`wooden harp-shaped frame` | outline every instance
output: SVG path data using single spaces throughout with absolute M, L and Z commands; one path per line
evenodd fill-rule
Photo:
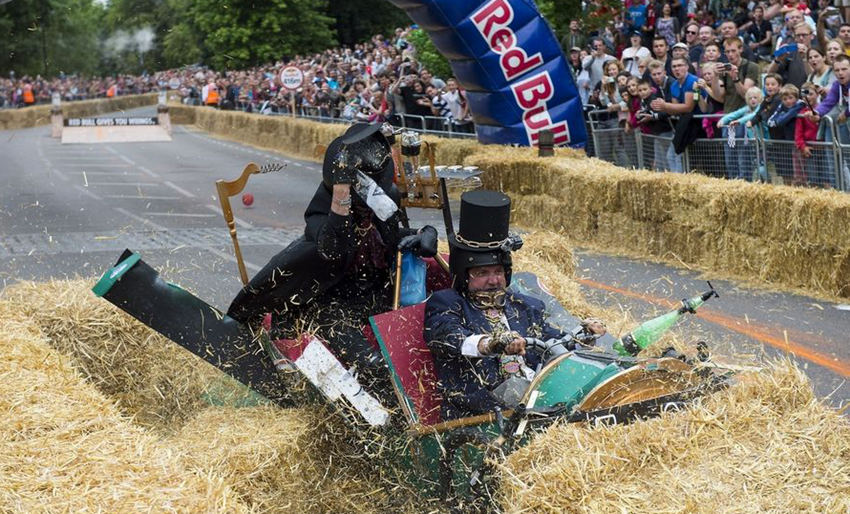
M 228 181 L 221 179 L 216 181 L 216 187 L 222 209 L 222 213 L 228 228 L 233 244 L 239 272 L 243 285 L 248 285 L 248 277 L 243 258 L 237 237 L 236 226 L 234 217 L 229 197 L 237 195 L 243 191 L 251 175 L 260 172 L 260 168 L 254 163 L 249 163 L 244 169 L 241 174 L 236 180 Z

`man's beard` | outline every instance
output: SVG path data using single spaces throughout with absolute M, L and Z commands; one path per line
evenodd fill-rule
M 493 289 L 489 289 L 477 291 L 469 291 L 468 296 L 470 303 L 475 307 L 481 310 L 498 309 L 504 308 L 506 300 L 506 290 L 503 288 L 495 288 Z

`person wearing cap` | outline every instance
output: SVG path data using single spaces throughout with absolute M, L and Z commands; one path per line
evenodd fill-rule
M 672 60 L 678 58 L 683 58 L 687 60 L 689 64 L 688 67 L 688 73 L 692 74 L 698 77 L 699 73 L 698 63 L 691 62 L 689 58 L 689 47 L 684 43 L 676 43 L 671 50 L 671 68 L 673 67 Z
M 390 310 L 393 298 L 392 269 L 397 251 L 411 251 L 421 256 L 432 256 L 436 253 L 437 231 L 428 225 L 417 231 L 401 227 L 400 194 L 393 183 L 394 165 L 391 156 L 391 145 L 379 124 L 357 123 L 329 144 L 323 164 L 322 180 L 305 212 L 305 233 L 269 261 L 236 296 L 228 310 L 228 316 L 244 323 L 257 325 L 267 313 L 272 313 L 272 337 L 295 338 L 306 331 L 326 341 L 347 368 L 354 368 L 366 378 L 366 386 L 378 395 L 392 392 L 382 359 L 361 333 L 361 329 L 371 315 Z
M 642 38 L 639 30 L 632 30 L 629 34 L 631 46 L 623 50 L 621 59 L 625 70 L 635 77 L 640 77 L 639 64 L 641 60 L 651 56 L 650 50 L 642 45 Z
M 457 234 L 449 234 L 451 288 L 435 292 L 426 302 L 423 336 L 434 358 L 439 388 L 442 395 L 442 416 L 446 420 L 492 412 L 497 408 L 511 408 L 517 405 L 533 377 L 542 357 L 539 347 L 557 343 L 571 349 L 576 346 L 570 335 L 549 325 L 545 319 L 543 301 L 507 290 L 512 274 L 511 252 L 521 248 L 522 240 L 509 232 L 511 199 L 500 192 L 479 190 L 465 193 L 461 197 L 459 228 Z M 604 327 L 597 320 L 586 320 L 587 329 L 596 334 L 604 334 Z

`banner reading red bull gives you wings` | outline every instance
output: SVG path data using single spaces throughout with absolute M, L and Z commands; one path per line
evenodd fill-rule
M 582 146 L 586 139 L 580 100 L 565 58 L 553 33 L 532 0 L 388 0 L 407 12 L 414 22 L 427 32 L 437 48 L 449 61 L 456 77 L 466 90 L 470 108 L 475 120 L 479 142 L 486 143 L 536 145 L 539 131 L 548 129 L 553 132 L 556 145 Z

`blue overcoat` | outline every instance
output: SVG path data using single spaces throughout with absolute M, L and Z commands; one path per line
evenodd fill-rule
M 442 413 L 445 420 L 491 412 L 500 404 L 490 392 L 504 380 L 500 373 L 499 356 L 469 357 L 462 355 L 461 348 L 466 337 L 477 334 L 489 334 L 494 330 L 482 311 L 473 307 L 465 297 L 452 288 L 436 292 L 427 300 L 424 324 L 424 338 L 433 356 L 441 392 L 443 396 Z M 566 335 L 544 321 L 544 302 L 529 296 L 509 292 L 506 299 L 505 314 L 510 328 L 525 337 L 534 337 L 539 339 L 560 338 Z M 536 369 L 540 362 L 540 354 L 528 348 L 525 356 L 526 364 L 532 369 Z

